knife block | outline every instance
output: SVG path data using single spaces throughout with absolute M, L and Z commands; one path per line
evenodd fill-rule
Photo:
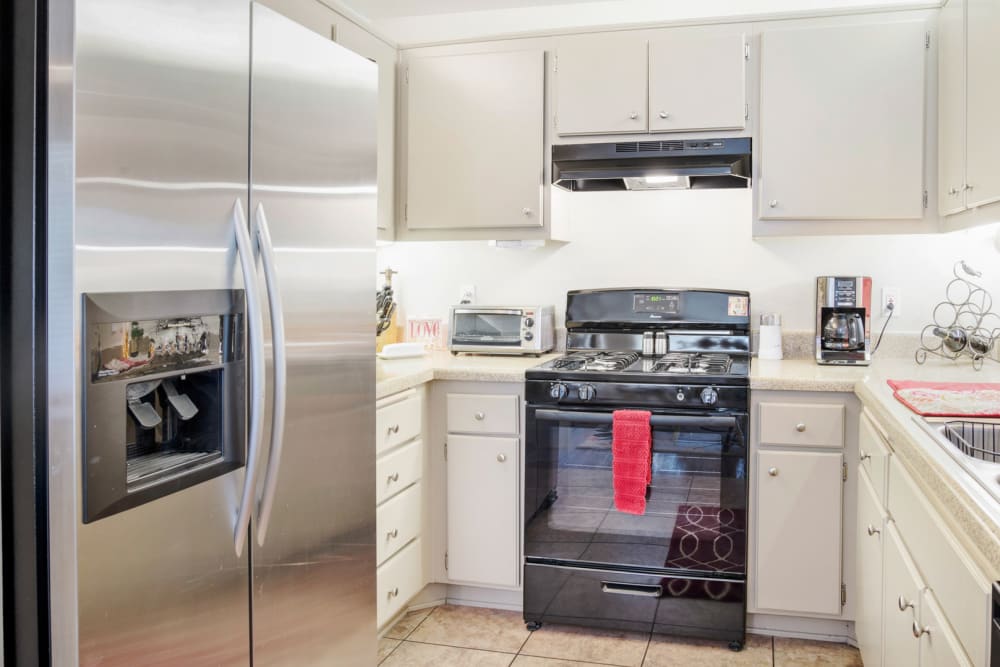
M 381 352 L 385 345 L 397 342 L 399 341 L 399 335 L 397 323 L 397 315 L 394 311 L 390 320 L 390 324 L 387 329 L 377 336 L 376 341 L 376 353 Z

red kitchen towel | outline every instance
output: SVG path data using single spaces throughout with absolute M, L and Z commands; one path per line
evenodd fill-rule
M 652 436 L 649 411 L 631 410 L 616 410 L 613 414 L 612 445 L 613 460 L 612 465 L 615 508 L 619 511 L 634 514 L 644 514 L 646 506 L 646 491 L 651 479 L 651 454 Z
M 888 380 L 888 385 L 893 389 L 895 398 L 905 405 L 912 411 L 921 416 L 946 417 L 1000 417 L 1000 383 L 958 383 Z

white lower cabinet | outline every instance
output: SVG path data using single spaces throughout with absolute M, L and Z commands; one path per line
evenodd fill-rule
M 864 656 L 865 667 L 880 667 L 884 664 L 882 659 L 883 539 L 886 517 L 879 498 L 863 466 L 858 465 L 858 517 L 855 543 L 857 559 L 855 605 L 855 629 L 859 648 Z
M 890 521 L 886 525 L 884 545 L 883 592 L 883 664 L 895 666 L 912 665 L 919 665 L 919 643 L 913 633 L 913 627 L 918 618 L 918 606 L 924 585 L 902 542 L 894 523 Z
M 843 454 L 830 452 L 759 451 L 757 465 L 757 567 L 756 604 L 758 608 L 816 614 L 839 614 L 841 610 L 841 584 L 842 476 Z
M 489 586 L 517 586 L 519 578 L 519 483 L 519 438 L 489 436 L 449 434 L 447 446 L 447 566 L 449 580 Z
M 419 537 L 377 569 L 377 624 L 380 628 L 396 615 L 423 588 L 421 543 Z
M 971 667 L 972 664 L 965 655 L 959 641 L 949 626 L 943 612 L 934 595 L 930 590 L 924 590 L 921 596 L 919 627 L 915 630 L 920 636 L 920 667 Z

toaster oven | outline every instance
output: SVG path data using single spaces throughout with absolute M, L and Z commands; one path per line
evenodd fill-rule
M 554 308 L 550 306 L 494 307 L 459 305 L 450 308 L 449 325 L 449 349 L 453 354 L 464 353 L 519 355 L 533 354 L 539 355 L 552 349 L 554 345 Z

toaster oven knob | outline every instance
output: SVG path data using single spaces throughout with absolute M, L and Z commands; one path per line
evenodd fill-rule
M 718 399 L 718 392 L 713 388 L 710 387 L 703 389 L 700 395 L 702 403 L 706 405 L 713 405 L 717 403 Z
M 524 339 L 528 341 L 532 340 L 534 336 L 532 332 L 531 331 L 528 331 L 524 332 Z
M 550 387 L 550 396 L 555 399 L 559 400 L 565 398 L 568 392 L 567 385 L 560 383 L 553 383 Z
M 593 385 L 585 384 L 579 387 L 579 398 L 584 401 L 588 401 L 591 400 L 595 397 L 596 391 L 595 387 Z
M 529 328 L 533 326 L 534 324 L 534 319 L 530 317 L 526 317 L 524 321 L 524 325 Z

